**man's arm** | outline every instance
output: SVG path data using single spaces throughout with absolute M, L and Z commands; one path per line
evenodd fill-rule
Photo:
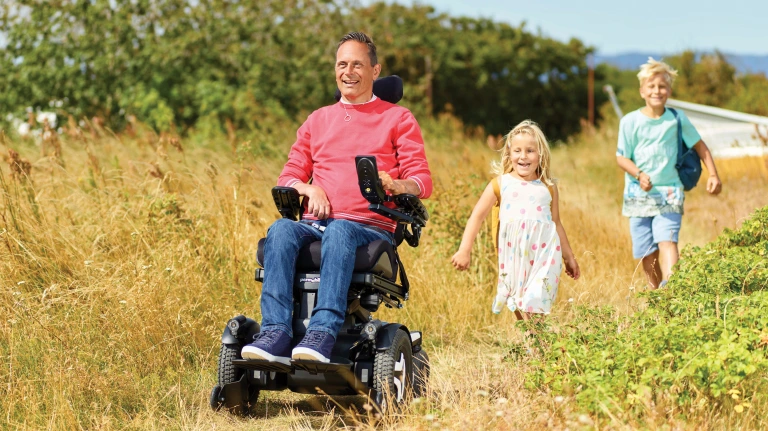
M 411 193 L 422 199 L 427 198 L 431 195 L 433 186 L 431 175 L 426 158 L 423 139 L 420 128 L 418 124 L 410 111 L 405 110 L 399 123 L 394 140 L 395 149 L 399 166 L 399 179 L 388 178 L 380 175 L 384 188 L 394 194 Z
M 411 179 L 397 180 L 393 180 L 387 172 L 383 171 L 378 171 L 380 180 L 381 178 L 383 190 L 391 192 L 394 195 L 402 194 L 406 193 L 418 196 L 422 193 L 416 181 Z
M 307 197 L 307 214 L 311 214 L 320 219 L 326 219 L 330 214 L 330 203 L 325 192 L 322 188 L 307 183 L 312 176 L 313 172 L 313 166 L 310 147 L 310 141 L 311 135 L 309 126 L 310 118 L 308 118 L 302 126 L 297 130 L 297 138 L 289 153 L 287 161 L 278 179 L 278 185 L 295 188 L 300 195 Z

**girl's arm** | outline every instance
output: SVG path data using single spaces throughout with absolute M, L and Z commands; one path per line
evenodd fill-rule
M 559 236 L 563 259 L 566 267 L 566 273 L 575 280 L 580 277 L 580 269 L 571 248 L 564 229 L 560 219 L 559 210 L 559 193 L 556 185 L 552 187 L 552 205 L 551 203 L 552 219 L 556 226 L 556 230 Z
M 707 168 L 709 175 L 706 188 L 709 193 L 715 195 L 720 193 L 722 185 L 718 175 L 714 161 L 708 146 L 700 139 L 693 147 Z
M 451 260 L 454 267 L 459 270 L 465 270 L 469 267 L 471 256 L 471 250 L 475 239 L 484 221 L 497 201 L 492 182 L 490 182 L 485 189 L 473 210 L 466 225 L 459 249 L 454 255 Z

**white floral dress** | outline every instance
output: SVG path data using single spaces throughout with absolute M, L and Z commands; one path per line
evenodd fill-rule
M 560 241 L 555 224 L 552 220 L 551 207 L 552 198 L 547 186 L 540 180 L 522 181 L 509 174 L 500 176 L 499 245 L 499 273 L 496 296 L 493 305 L 493 313 L 500 313 L 505 304 L 511 311 L 519 310 L 524 312 L 549 314 L 557 293 L 562 267 L 562 255 Z

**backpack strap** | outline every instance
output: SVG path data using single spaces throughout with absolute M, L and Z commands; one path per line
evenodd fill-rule
M 674 116 L 676 120 L 677 124 L 677 131 L 678 151 L 676 165 L 676 169 L 679 170 L 682 165 L 682 161 L 685 153 L 684 143 L 682 133 L 682 126 L 680 118 L 676 110 L 673 108 L 666 107 Z
M 499 206 L 500 204 L 500 183 L 499 185 L 500 180 L 500 176 L 493 178 L 491 181 L 495 195 L 497 200 L 495 206 Z

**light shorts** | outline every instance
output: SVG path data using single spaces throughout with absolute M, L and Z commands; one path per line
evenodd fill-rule
M 659 242 L 669 241 L 677 243 L 682 219 L 682 214 L 678 213 L 667 213 L 652 217 L 630 217 L 629 222 L 633 248 L 633 255 L 635 259 L 640 259 L 657 251 Z

